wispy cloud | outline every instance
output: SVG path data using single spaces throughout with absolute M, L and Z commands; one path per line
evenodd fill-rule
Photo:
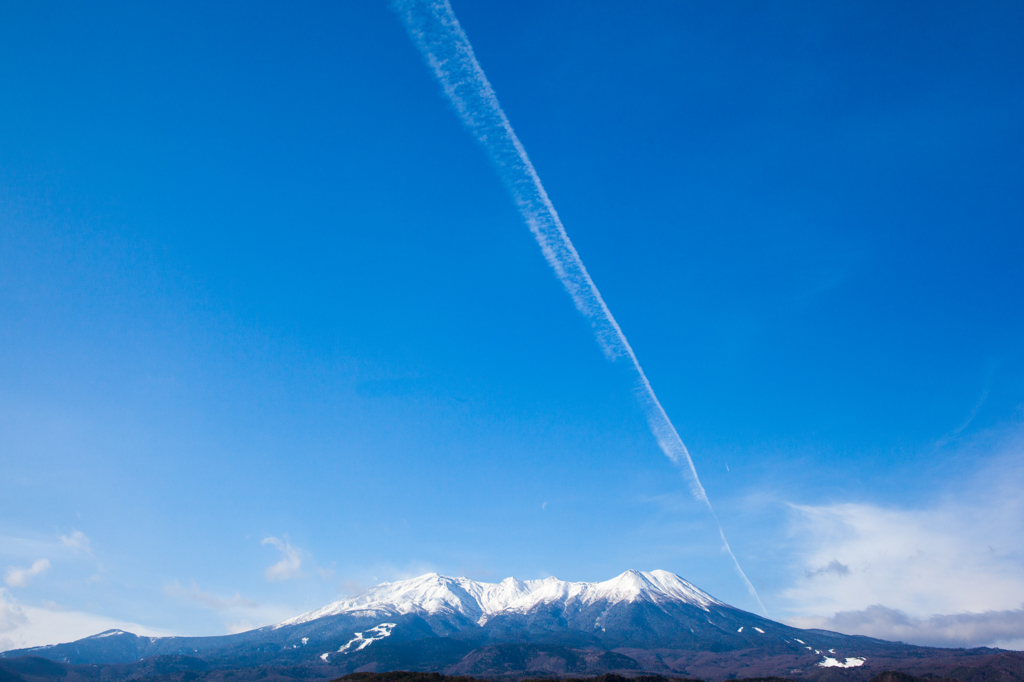
M 177 581 L 164 585 L 164 594 L 181 600 L 194 602 L 213 610 L 225 610 L 243 608 L 256 608 L 260 606 L 259 602 L 245 598 L 237 593 L 231 597 L 221 597 L 209 592 L 201 590 L 194 581 L 187 587 L 182 585 Z
M 43 558 L 33 562 L 31 566 L 26 568 L 14 567 L 10 567 L 5 574 L 4 580 L 7 585 L 11 587 L 25 587 L 35 577 L 48 570 L 51 566 L 49 560 Z
M 268 604 L 244 597 L 237 592 L 232 596 L 221 596 L 202 589 L 193 580 L 187 586 L 176 580 L 164 585 L 163 590 L 165 596 L 180 602 L 185 602 L 217 613 L 224 624 L 226 634 L 233 634 L 280 622 L 292 617 L 305 610 L 301 607 L 276 604 Z
M 28 533 L 20 536 L 0 535 L 0 556 L 9 561 L 21 563 L 34 560 L 40 556 L 44 556 L 55 562 L 97 560 L 89 537 L 80 531 L 74 530 L 65 535 L 57 535 Z
M 298 548 L 293 547 L 287 539 L 283 540 L 269 535 L 261 541 L 263 545 L 271 545 L 280 551 L 282 555 L 280 560 L 265 570 L 266 579 L 271 582 L 288 580 L 301 577 L 302 553 Z
M 569 237 L 521 142 L 515 133 L 472 49 L 469 41 L 447 0 L 397 0 L 394 5 L 409 34 L 428 64 L 463 123 L 487 152 L 541 249 L 543 255 L 571 297 L 576 307 L 590 322 L 599 344 L 608 359 L 627 358 L 636 376 L 636 394 L 647 418 L 650 429 L 664 454 L 687 474 L 693 496 L 706 504 L 710 513 L 714 513 L 687 449 L 656 395 L 632 348 L 589 274 Z M 720 539 L 752 596 L 761 604 L 756 592 L 737 561 L 719 524 Z
M 82 532 L 78 530 L 74 530 L 70 534 L 59 536 L 59 540 L 63 546 L 71 550 L 72 552 L 86 555 L 90 557 L 94 557 L 90 539 Z
M 936 447 L 943 447 L 958 438 L 963 431 L 971 424 L 985 403 L 989 396 L 995 372 L 999 365 L 999 359 L 994 359 L 989 361 L 983 389 L 977 401 L 963 422 L 956 427 L 949 433 L 939 438 L 936 443 Z

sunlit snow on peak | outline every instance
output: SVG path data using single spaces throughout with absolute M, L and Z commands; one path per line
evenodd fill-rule
M 510 577 L 498 583 L 479 582 L 463 577 L 450 577 L 432 573 L 406 580 L 378 585 L 355 597 L 344 599 L 281 623 L 277 627 L 307 622 L 334 615 L 347 614 L 382 618 L 395 615 L 420 614 L 461 616 L 480 624 L 501 613 L 525 613 L 541 605 L 560 604 L 564 607 L 583 607 L 600 602 L 609 604 L 644 601 L 656 604 L 684 603 L 704 609 L 721 603 L 673 573 L 660 570 L 648 572 L 629 570 L 610 580 L 596 583 L 562 581 L 552 577 L 540 580 L 520 580 Z

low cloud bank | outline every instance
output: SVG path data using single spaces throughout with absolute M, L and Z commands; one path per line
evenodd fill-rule
M 936 647 L 963 648 L 986 646 L 1020 650 L 1024 649 L 1024 607 L 1013 610 L 989 611 L 982 613 L 963 613 L 916 618 L 902 611 L 879 605 L 874 605 L 859 611 L 841 611 L 830 618 L 806 617 L 791 619 L 791 623 L 799 627 L 825 629 L 850 634 L 863 635 L 882 639 Z
M 172 633 L 147 627 L 140 624 L 77 611 L 62 610 L 55 605 L 45 608 L 19 604 L 15 598 L 4 588 L 0 588 L 0 652 L 16 649 L 74 641 L 110 629 L 120 629 L 144 636 L 165 636 Z
M 792 505 L 790 535 L 797 544 L 792 582 L 780 595 L 787 602 L 788 622 L 801 627 L 814 627 L 924 645 L 948 647 L 996 646 L 1024 650 L 1024 495 L 1024 428 L 1015 425 L 998 433 L 985 433 L 965 445 L 962 460 L 980 464 L 971 474 L 960 476 L 944 494 L 937 495 L 928 507 L 904 508 L 859 502 L 822 505 Z

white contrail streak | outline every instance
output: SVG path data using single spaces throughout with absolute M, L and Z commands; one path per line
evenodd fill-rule
M 590 321 L 602 350 L 610 360 L 625 356 L 632 364 L 638 378 L 637 393 L 652 432 L 665 455 L 687 472 L 692 496 L 706 505 L 718 524 L 724 550 L 728 553 L 752 596 L 764 607 L 728 544 L 687 449 L 657 397 L 634 352 L 591 278 L 567 234 L 522 144 L 516 135 L 447 0 L 395 0 L 394 6 L 413 41 L 433 71 L 463 123 L 489 154 L 539 245 L 544 256 L 572 298 L 578 310 Z

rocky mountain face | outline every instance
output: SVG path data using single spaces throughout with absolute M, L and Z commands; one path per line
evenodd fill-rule
M 486 583 L 434 574 L 383 585 L 276 625 L 224 637 L 141 637 L 115 629 L 76 642 L 0 653 L 0 671 L 25 658 L 65 667 L 63 682 L 73 682 L 80 673 L 100 682 L 159 677 L 171 680 L 217 679 L 259 669 L 261 680 L 274 671 L 292 679 L 327 679 L 357 671 L 416 670 L 485 677 L 647 672 L 711 680 L 768 675 L 813 679 L 838 676 L 865 680 L 884 669 L 946 675 L 952 668 L 977 669 L 999 659 L 1009 669 L 1024 671 L 1024 655 L 981 648 L 969 651 L 933 649 L 815 630 L 793 628 L 724 604 L 672 573 L 630 571 L 601 583 L 572 583 L 553 579 Z M 1024 672 L 1019 672 L 1003 679 L 1024 680 Z

